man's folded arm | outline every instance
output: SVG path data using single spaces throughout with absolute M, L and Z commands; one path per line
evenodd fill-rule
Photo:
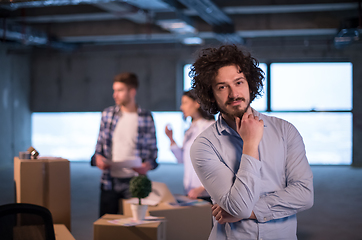
M 261 162 L 254 158 L 245 154 L 241 156 L 241 160 L 232 160 L 229 162 L 241 162 L 238 172 L 235 173 L 225 162 L 210 141 L 203 137 L 198 137 L 193 144 L 191 148 L 191 157 L 194 168 L 202 183 L 214 202 L 218 204 L 223 209 L 230 214 L 241 219 L 245 219 L 250 217 L 253 209 L 260 196 L 260 186 L 261 178 L 260 174 Z
M 313 175 L 310 166 L 306 157 L 305 147 L 302 138 L 293 125 L 289 123 L 285 125 L 286 139 L 287 143 L 286 174 L 286 188 L 260 196 L 260 200 L 256 204 L 254 210 L 253 210 L 259 222 L 265 222 L 273 219 L 277 219 L 287 217 L 312 207 L 314 200 L 313 179 Z

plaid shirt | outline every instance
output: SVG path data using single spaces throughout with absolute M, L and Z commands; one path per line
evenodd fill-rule
M 153 118 L 150 112 L 143 109 L 139 108 L 137 109 L 138 117 L 138 132 L 136 146 L 136 155 L 142 159 L 142 162 L 149 162 L 153 168 L 150 169 L 155 169 L 158 165 L 156 161 L 157 155 L 157 148 L 156 141 L 155 128 Z M 112 159 L 112 143 L 113 133 L 117 123 L 122 113 L 121 112 L 119 106 L 115 105 L 117 106 L 112 106 L 105 109 L 102 114 L 100 129 L 98 139 L 97 141 L 95 154 L 99 154 L 103 156 L 108 159 Z M 102 189 L 107 190 L 112 190 L 112 178 L 109 169 L 105 169 L 107 170 L 103 170 L 102 178 L 101 179 Z M 92 160 L 92 165 L 95 166 L 95 160 L 93 155 Z

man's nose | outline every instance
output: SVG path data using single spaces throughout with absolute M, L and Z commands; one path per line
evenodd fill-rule
M 237 91 L 234 87 L 230 86 L 229 89 L 229 98 L 230 98 L 234 99 L 238 97 L 238 95 L 239 95 Z

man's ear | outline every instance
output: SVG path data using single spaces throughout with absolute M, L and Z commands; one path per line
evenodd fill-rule
M 136 88 L 130 88 L 129 91 L 132 97 L 135 98 L 137 93 L 137 92 Z
M 195 101 L 195 103 L 197 106 L 197 108 L 200 108 L 201 106 L 199 102 L 197 101 Z

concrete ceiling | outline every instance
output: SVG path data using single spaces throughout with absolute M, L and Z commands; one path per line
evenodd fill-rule
M 0 38 L 4 41 L 11 41 L 29 45 L 49 46 L 60 49 L 71 49 L 76 46 L 87 45 L 112 44 L 155 44 L 178 43 L 185 44 L 187 40 L 198 40 L 204 43 L 228 43 L 243 44 L 254 39 L 271 39 L 286 37 L 300 39 L 307 41 L 317 38 L 327 40 L 334 41 L 336 47 L 341 47 L 356 42 L 360 42 L 361 26 L 361 17 L 360 2 L 345 0 L 277 0 L 246 1 L 236 0 L 44 0 L 1 0 L 0 5 Z

